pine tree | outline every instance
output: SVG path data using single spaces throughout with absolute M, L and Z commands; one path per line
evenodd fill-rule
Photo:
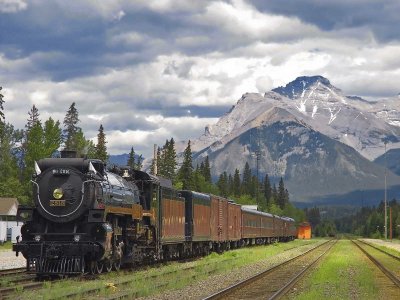
M 176 172 L 175 172 L 177 164 L 176 159 L 175 141 L 172 137 L 169 141 L 167 139 L 166 143 L 163 148 L 163 153 L 162 157 L 163 163 L 163 176 L 175 182 L 176 176 Z
M 79 134 L 80 129 L 77 125 L 79 121 L 78 112 L 75 106 L 75 102 L 73 102 L 69 108 L 64 119 L 63 125 L 64 124 L 63 136 L 65 143 L 65 149 L 68 150 L 78 150 L 78 146 L 77 143 L 79 142 L 76 135 Z M 84 134 L 81 131 L 82 135 Z
M 228 190 L 227 194 L 230 195 L 234 194 L 233 193 L 233 178 L 231 174 L 229 174 L 228 177 L 228 187 L 227 185 Z
M 241 183 L 239 171 L 238 169 L 235 169 L 235 173 L 233 179 L 233 192 L 234 196 L 238 197 L 241 196 Z
M 272 189 L 272 198 L 271 205 L 274 204 L 278 205 L 277 200 L 278 202 L 278 193 L 275 182 Z
M 106 138 L 102 124 L 101 124 L 99 128 L 99 131 L 97 137 L 96 153 L 96 157 L 101 160 L 106 161 L 108 160 L 108 157 L 106 143 L 107 143 Z
M 286 200 L 286 196 L 284 184 L 283 179 L 281 176 L 278 187 L 277 203 L 281 209 L 284 209 L 287 203 Z
M 246 161 L 243 173 L 242 190 L 242 192 L 243 194 L 252 195 L 252 176 L 250 167 L 248 163 Z
M 183 184 L 182 188 L 185 189 L 192 189 L 194 185 L 193 175 L 192 154 L 191 148 L 191 144 L 190 139 L 186 148 L 184 151 L 183 158 L 183 162 L 181 167 L 179 171 L 179 179 Z
M 32 127 L 40 121 L 39 118 L 39 112 L 36 106 L 34 104 L 33 106 L 29 112 L 28 111 L 29 118 L 27 119 L 27 123 L 25 126 L 27 132 L 29 132 Z
M 131 150 L 129 154 L 129 157 L 127 161 L 127 166 L 128 166 L 133 169 L 136 169 L 135 158 L 135 152 L 133 147 L 131 147 Z
M 143 166 L 143 158 L 142 154 L 140 154 L 137 159 L 136 165 L 136 169 L 138 170 L 141 170 Z
M 207 155 L 204 163 L 203 175 L 206 181 L 206 182 L 211 183 L 212 183 L 211 172 L 210 164 L 209 162 L 209 158 Z
M 228 177 L 226 172 L 220 174 L 219 178 L 217 182 L 217 186 L 219 189 L 221 196 L 226 197 L 229 195 L 228 192 Z
M 264 196 L 266 203 L 267 207 L 270 206 L 271 203 L 270 203 L 272 195 L 272 190 L 270 182 L 268 175 L 269 174 L 266 174 L 264 180 Z

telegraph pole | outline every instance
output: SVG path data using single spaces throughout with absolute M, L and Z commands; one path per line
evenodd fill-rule
M 386 152 L 386 148 L 387 142 L 386 139 L 384 143 L 385 147 L 385 154 L 384 159 L 385 157 L 385 178 L 384 182 L 385 186 L 384 201 L 384 222 L 385 240 L 387 240 L 387 167 Z

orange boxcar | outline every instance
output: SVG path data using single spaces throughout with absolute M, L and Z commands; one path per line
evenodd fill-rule
M 228 239 L 228 200 L 224 198 L 213 195 L 211 195 L 211 241 L 216 242 L 226 242 Z
M 241 239 L 241 205 L 239 205 L 229 200 L 228 205 L 228 220 L 229 224 L 228 229 L 228 240 L 232 242 L 237 241 Z
M 184 198 L 178 197 L 176 191 L 172 189 L 163 188 L 161 191 L 161 208 L 162 222 L 161 239 L 162 243 L 166 243 L 181 242 L 185 241 L 185 203 Z

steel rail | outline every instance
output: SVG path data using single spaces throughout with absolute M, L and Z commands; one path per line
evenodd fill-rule
M 385 274 L 388 278 L 392 280 L 392 281 L 396 286 L 400 288 L 400 280 L 390 271 L 385 267 L 377 260 L 364 249 L 356 242 L 353 239 L 352 241 L 368 258 Z
M 211 295 L 207 297 L 203 298 L 203 300 L 211 300 L 220 299 L 223 297 L 233 293 L 233 292 L 242 288 L 261 278 L 266 275 L 271 273 L 275 271 L 279 268 L 288 264 L 291 262 L 296 260 L 308 254 L 332 241 L 333 240 L 329 240 L 315 247 L 284 262 L 259 273 L 251 277 L 246 279 L 226 288 Z
M 400 261 L 400 257 L 394 255 L 385 251 L 386 250 L 383 250 L 372 244 L 362 240 L 358 239 L 356 240 L 375 249 L 395 259 Z
M 278 299 L 287 293 L 290 289 L 292 287 L 304 276 L 306 272 L 310 270 L 316 263 L 320 261 L 320 259 L 328 253 L 335 244 L 336 244 L 337 240 L 335 240 L 335 241 L 327 250 L 317 257 L 317 259 L 315 260 L 309 265 L 296 275 L 284 286 L 269 298 L 269 300 Z

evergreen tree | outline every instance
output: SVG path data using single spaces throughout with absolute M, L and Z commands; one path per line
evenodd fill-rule
M 243 173 L 242 189 L 242 193 L 244 194 L 251 195 L 252 193 L 252 176 L 250 167 L 248 163 L 246 161 Z
M 228 177 L 228 184 L 227 186 L 228 190 L 227 195 L 232 195 L 233 193 L 233 178 L 231 174 L 229 174 Z
M 140 154 L 137 159 L 136 165 L 136 169 L 138 170 L 141 170 L 143 166 L 143 158 L 142 154 Z
M 127 166 L 128 166 L 133 169 L 136 169 L 135 158 L 135 152 L 133 147 L 131 147 L 131 150 L 129 154 L 129 157 L 127 161 Z
M 163 169 L 164 167 L 163 173 L 164 177 L 165 177 L 175 182 L 177 162 L 176 159 L 177 159 L 176 154 L 175 146 L 175 142 L 173 138 L 172 137 L 169 141 L 167 140 L 165 145 L 163 148 L 163 154 L 164 152 L 163 159 Z
M 269 174 L 266 174 L 264 180 L 264 196 L 266 203 L 267 207 L 270 206 L 271 202 L 272 192 L 272 190 L 270 182 L 268 175 Z
M 103 161 L 107 161 L 108 159 L 107 149 L 106 144 L 107 143 L 106 138 L 102 124 L 101 124 L 99 128 L 99 131 L 97 136 L 96 155 L 97 158 L 103 160 Z
M 183 183 L 182 188 L 190 190 L 194 185 L 193 178 L 193 174 L 192 157 L 191 144 L 190 139 L 186 148 L 184 151 L 183 158 L 183 162 L 181 167 L 179 171 L 179 180 Z
M 29 117 L 27 120 L 27 124 L 25 126 L 27 132 L 29 132 L 33 126 L 39 122 L 40 122 L 39 117 L 39 112 L 35 105 L 33 105 L 31 109 L 28 113 Z
M 207 155 L 204 163 L 203 173 L 202 171 L 204 177 L 206 181 L 206 182 L 211 183 L 212 183 L 211 172 L 210 164 L 209 162 L 209 158 Z
M 142 155 L 139 155 L 136 161 L 136 157 L 135 152 L 133 147 L 131 147 L 131 151 L 130 151 L 128 160 L 127 161 L 127 165 L 131 168 L 136 170 L 140 170 L 142 167 L 142 162 L 143 160 Z
M 217 182 L 217 186 L 219 189 L 220 195 L 224 197 L 226 197 L 229 195 L 228 184 L 228 177 L 226 172 L 222 172 L 224 173 L 220 174 L 219 178 Z
M 278 200 L 278 193 L 275 182 L 272 189 L 272 198 L 271 205 L 274 204 L 278 205 L 277 200 L 278 202 L 277 198 Z
M 241 196 L 241 183 L 239 171 L 238 169 L 235 169 L 235 173 L 233 179 L 233 192 L 234 196 L 238 197 Z
M 282 210 L 286 206 L 287 202 L 288 199 L 286 199 L 287 197 L 287 193 L 286 193 L 284 185 L 283 178 L 281 177 L 279 182 L 278 189 L 278 193 L 276 203 Z
M 65 144 L 65 149 L 68 150 L 78 150 L 78 146 L 77 143 L 79 143 L 79 138 L 76 136 L 80 133 L 84 134 L 82 132 L 80 129 L 77 125 L 79 121 L 78 112 L 75 106 L 75 102 L 73 102 L 69 108 L 64 119 L 64 128 L 63 132 Z

